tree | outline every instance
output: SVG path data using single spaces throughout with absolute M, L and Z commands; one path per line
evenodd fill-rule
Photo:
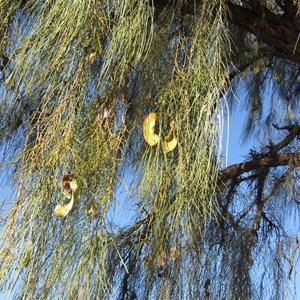
M 300 28 L 300 1 L 244 0 L 235 1 L 203 0 L 143 0 L 28 1 L 0 0 L 0 18 L 1 124 L 2 174 L 13 191 L 11 198 L 2 200 L 1 230 L 1 269 L 0 284 L 3 291 L 17 299 L 279 299 L 289 296 L 289 280 L 293 277 L 299 252 L 299 133 L 300 55 L 299 36 Z M 241 102 L 246 115 L 243 139 L 260 141 L 260 146 L 253 147 L 245 161 L 231 166 L 225 166 L 222 156 L 223 119 L 235 106 L 238 98 Z M 124 220 L 120 214 L 120 206 L 128 213 Z M 127 197 L 121 196 L 121 190 L 126 190 Z

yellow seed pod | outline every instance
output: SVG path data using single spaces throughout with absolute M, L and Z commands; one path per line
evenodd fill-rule
M 73 201 L 70 201 L 69 203 L 63 206 L 64 205 L 58 204 L 57 205 L 55 208 L 54 212 L 54 216 L 59 217 L 63 217 L 67 216 L 71 209 L 72 209 L 73 205 Z
M 147 144 L 151 146 L 151 147 L 157 145 L 157 144 L 159 140 L 159 136 L 154 132 L 157 116 L 154 112 L 150 113 L 144 118 L 142 125 L 142 129 L 144 137 L 145 140 Z
M 163 148 L 166 153 L 170 152 L 170 151 L 174 150 L 177 145 L 178 141 L 175 135 L 176 125 L 175 121 L 172 121 L 170 125 L 171 127 L 171 128 L 163 143 Z
M 74 204 L 76 196 L 76 191 L 78 187 L 76 180 L 73 179 L 70 183 L 71 193 L 71 199 L 69 203 L 65 205 L 57 204 L 54 211 L 54 216 L 59 217 L 64 217 L 68 215 L 68 214 L 71 210 Z

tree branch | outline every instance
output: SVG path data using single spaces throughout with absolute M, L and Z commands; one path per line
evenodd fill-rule
M 285 8 L 285 14 L 275 14 L 262 5 L 260 1 L 251 1 L 252 8 L 242 6 L 235 4 L 228 0 L 226 3 L 228 8 L 227 20 L 233 24 L 257 37 L 261 41 L 280 54 L 296 64 L 300 65 L 300 15 L 297 15 L 297 9 L 291 0 L 285 0 L 283 4 Z M 181 12 L 184 14 L 190 14 L 195 13 L 197 7 L 198 9 L 203 1 L 201 0 L 188 0 L 182 7 Z M 177 2 L 173 0 L 153 0 L 153 5 L 160 10 Z
M 274 154 L 276 153 L 285 147 L 293 141 L 300 133 L 300 126 L 298 125 L 297 124 L 288 126 L 280 127 L 278 125 L 274 124 L 273 125 L 277 130 L 281 130 L 285 129 L 289 130 L 289 134 L 280 142 L 273 146 L 271 146 L 271 153 L 269 154 Z
M 278 130 L 288 130 L 289 134 L 281 141 L 277 143 L 269 146 L 269 152 L 265 154 L 256 155 L 252 160 L 241 163 L 235 164 L 226 168 L 220 172 L 220 178 L 223 182 L 228 180 L 232 178 L 236 178 L 244 173 L 257 170 L 261 168 L 267 168 L 274 167 L 291 165 L 295 163 L 295 161 L 300 159 L 300 152 L 280 154 L 277 153 L 290 144 L 296 137 L 300 135 L 300 126 L 297 124 L 281 127 L 276 124 L 272 125 Z
M 290 153 L 280 154 L 272 156 L 267 156 L 257 159 L 255 159 L 241 163 L 235 164 L 228 167 L 221 171 L 220 172 L 220 178 L 222 181 L 226 181 L 234 177 L 238 177 L 244 173 L 253 171 L 257 170 L 261 168 L 267 168 L 292 165 L 296 160 L 300 160 L 300 152 L 296 152 L 294 153 Z
M 260 40 L 292 61 L 300 65 L 300 51 L 299 34 L 300 30 L 299 21 L 299 17 L 295 15 L 287 17 L 284 15 L 277 15 L 263 6 L 262 12 L 256 10 L 247 8 L 240 6 L 228 1 L 227 3 L 229 11 L 228 20 L 242 29 L 254 35 Z

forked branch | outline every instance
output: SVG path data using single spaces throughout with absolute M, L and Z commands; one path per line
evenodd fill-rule
M 283 153 L 277 154 L 280 150 L 286 147 L 296 138 L 300 135 L 300 126 L 297 124 L 281 127 L 277 125 L 273 125 L 276 129 L 281 130 L 285 129 L 289 131 L 289 134 L 281 141 L 275 144 L 269 146 L 269 151 L 263 154 L 259 154 L 251 160 L 245 162 L 232 165 L 226 168 L 220 172 L 220 179 L 223 183 L 233 178 L 236 178 L 243 174 L 248 172 L 255 171 L 262 168 L 269 168 L 281 166 L 286 166 L 295 165 L 295 162 L 300 161 L 300 152 Z

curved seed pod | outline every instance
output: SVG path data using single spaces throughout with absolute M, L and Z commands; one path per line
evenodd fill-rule
M 164 142 L 163 143 L 163 148 L 166 153 L 170 152 L 170 151 L 174 150 L 177 145 L 178 141 L 175 135 L 176 125 L 175 121 L 172 121 L 170 125 L 171 127 L 168 134 L 165 138 Z
M 155 124 L 157 117 L 157 116 L 154 112 L 150 113 L 144 118 L 142 125 L 142 129 L 144 137 L 145 140 L 147 144 L 151 146 L 151 147 L 156 145 L 157 144 L 159 140 L 159 136 L 158 135 L 154 133 Z
M 58 205 L 56 206 L 54 212 L 54 216 L 59 217 L 65 217 L 69 212 L 72 209 L 73 205 L 73 201 L 71 201 L 66 205 L 64 206 L 60 204 L 56 204 Z
M 78 187 L 76 180 L 72 180 L 70 183 L 71 195 L 71 199 L 69 203 L 65 205 L 58 204 L 55 208 L 54 212 L 54 216 L 60 217 L 64 217 L 68 215 L 68 214 L 72 208 L 76 199 L 76 195 L 77 195 L 76 191 Z
M 68 174 L 64 175 L 61 181 L 61 185 L 62 191 L 65 197 L 69 199 L 71 199 L 71 188 L 70 184 L 72 181 L 74 174 L 69 172 Z

